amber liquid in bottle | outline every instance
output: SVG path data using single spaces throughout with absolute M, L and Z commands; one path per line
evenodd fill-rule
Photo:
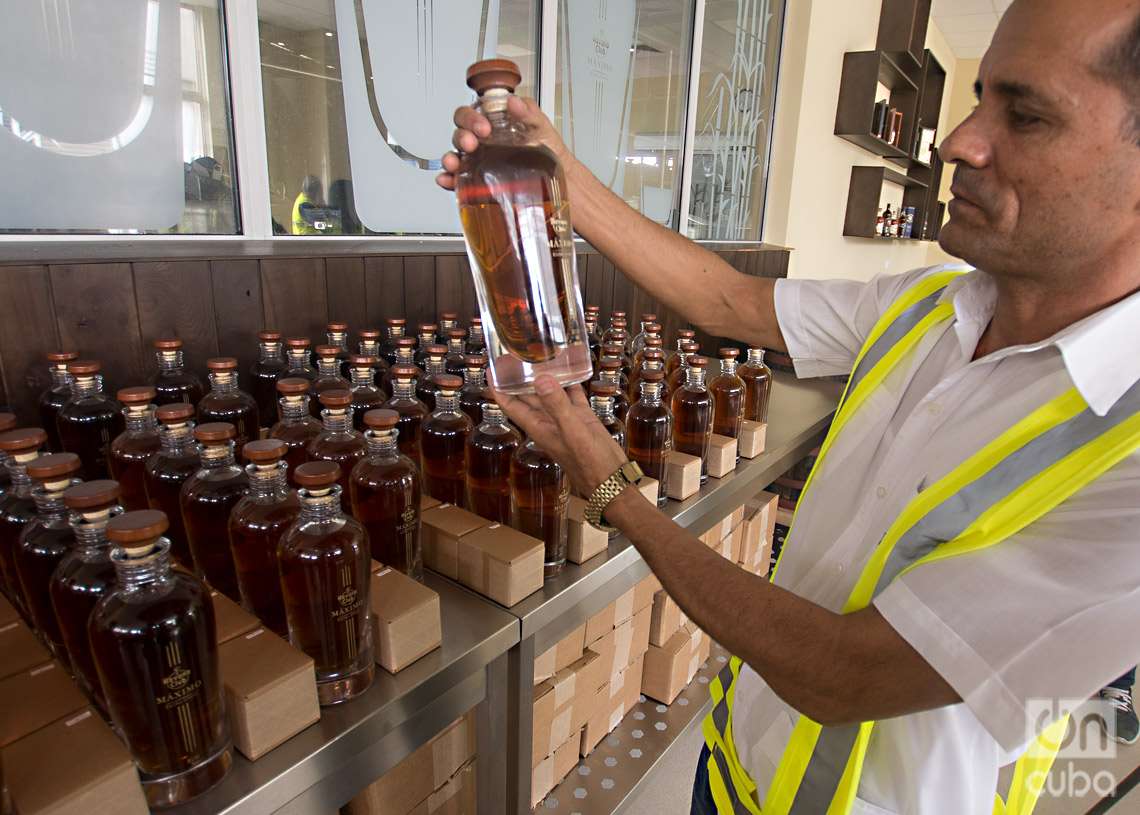
M 463 377 L 466 367 L 466 330 L 455 328 L 447 331 L 447 354 L 445 358 L 445 365 L 446 373 L 456 376 Z
M 713 425 L 713 432 L 720 435 L 738 439 L 745 405 L 745 384 L 736 373 L 737 369 L 736 359 L 738 355 L 737 349 L 727 348 L 720 351 L 720 373 L 709 385 L 709 390 L 713 395 L 715 406 Z
M 196 374 L 185 369 L 181 341 L 175 339 L 155 340 L 156 358 L 158 369 L 149 381 L 156 389 L 156 405 L 176 403 L 180 402 L 197 406 L 205 392 L 202 382 Z
M 661 398 L 663 371 L 651 373 L 642 379 L 640 399 L 631 407 L 626 419 L 626 450 L 628 457 L 639 465 L 644 473 L 659 482 L 657 505 L 663 506 L 667 499 L 667 472 L 666 461 L 668 453 L 672 448 L 673 430 L 673 415 Z
M 372 558 L 417 580 L 423 580 L 420 507 L 421 497 L 421 479 L 418 465 L 399 451 L 397 423 L 399 417 L 394 411 L 378 410 L 369 417 L 371 425 L 365 435 L 369 453 L 353 467 L 350 483 L 350 495 L 353 515 L 367 531 Z
M 405 338 L 406 320 L 402 318 L 390 318 L 386 320 L 387 337 L 380 347 L 380 355 L 385 359 L 389 366 L 396 364 L 397 360 L 396 348 L 398 340 Z
M 278 551 L 290 642 L 314 660 L 320 705 L 339 704 L 364 692 L 372 682 L 374 667 L 370 617 L 370 550 L 367 533 L 357 521 L 345 516 L 341 508 L 340 487 L 335 484 L 335 473 L 328 483 L 303 487 L 300 491 L 302 510 L 298 521 L 283 535 Z M 328 464 L 314 461 L 299 468 L 296 479 L 303 484 L 306 470 Z
M 259 358 L 250 370 L 250 389 L 257 404 L 259 421 L 268 426 L 276 415 L 277 403 L 276 381 L 285 375 L 287 365 L 283 356 L 280 331 L 259 331 Z
M 672 409 L 674 420 L 674 431 L 673 448 L 680 452 L 699 457 L 701 461 L 701 484 L 705 483 L 708 477 L 707 461 L 716 401 L 705 385 L 705 360 L 700 357 L 691 357 L 686 370 L 686 381 L 672 395 Z
M 474 428 L 470 417 L 460 410 L 458 394 L 461 383 L 459 377 L 443 374 L 436 379 L 440 388 L 436 400 L 436 408 L 423 422 L 421 430 L 424 487 L 428 495 L 442 502 L 462 506 L 466 504 L 466 466 L 465 451 L 467 439 Z
M 440 344 L 437 341 L 438 324 L 434 323 L 423 323 L 419 325 L 419 331 L 413 360 L 415 365 L 424 368 L 429 355 L 429 349 Z
M 427 406 L 415 396 L 415 380 L 411 378 L 410 369 L 399 370 L 397 365 L 392 369 L 397 372 L 393 377 L 392 396 L 383 406 L 396 412 L 401 416 L 398 426 L 400 451 L 414 462 L 421 463 L 421 428 L 423 420 L 428 414 Z
M 236 602 L 242 602 L 228 536 L 228 517 L 233 508 L 249 490 L 248 475 L 235 463 L 232 439 L 234 432 L 232 426 L 222 423 L 200 424 L 195 430 L 195 437 L 200 443 L 201 468 L 183 483 L 180 494 L 180 503 L 188 543 L 196 570 L 215 589 Z
M 245 468 L 251 489 L 234 507 L 228 518 L 229 541 L 243 605 L 267 627 L 282 637 L 288 636 L 277 555 L 277 548 L 282 535 L 296 520 L 300 512 L 300 504 L 296 494 L 287 484 L 287 465 L 283 459 L 286 449 L 281 440 L 266 440 L 252 443 L 244 448 L 244 455 L 253 462 Z
M 348 323 L 335 322 L 328 324 L 326 336 L 328 346 L 337 348 L 336 355 L 339 376 L 345 381 L 349 381 L 349 371 L 351 354 L 348 348 Z
M 439 388 L 437 377 L 445 374 L 445 346 L 431 345 L 424 363 L 424 369 L 425 375 L 419 379 L 416 388 L 416 397 L 425 404 L 429 413 L 435 410 L 436 404 L 436 398 Z
M 359 332 L 360 339 L 358 348 L 359 352 L 358 356 L 372 358 L 373 379 L 372 384 L 380 388 L 383 379 L 383 375 L 389 367 L 386 357 L 382 354 L 380 338 L 382 333 L 376 329 L 364 329 Z M 350 357 L 349 373 L 351 374 L 352 358 Z
M 686 352 L 685 345 L 695 340 L 695 332 L 690 329 L 679 329 L 677 332 L 675 349 L 671 352 L 666 361 L 666 371 L 667 379 L 673 375 L 674 371 L 681 367 L 684 359 L 690 352 Z
M 173 405 L 158 408 L 160 449 L 147 460 L 145 467 L 144 484 L 149 508 L 162 511 L 168 519 L 167 537 L 171 544 L 171 554 L 177 562 L 188 569 L 194 569 L 193 557 L 189 547 L 181 510 L 180 496 L 183 483 L 202 467 L 197 445 L 193 437 L 194 424 L 190 419 L 194 411 L 189 405 Z
M 764 349 L 752 348 L 748 351 L 747 362 L 739 367 L 737 374 L 745 382 L 745 394 L 744 419 L 764 423 L 768 422 L 768 417 L 772 380 L 772 373 L 764 361 Z
M 347 391 L 327 392 L 323 400 L 324 408 L 322 415 L 323 431 L 308 444 L 307 453 L 310 461 L 330 461 L 339 465 L 341 492 L 345 512 L 350 511 L 348 485 L 352 468 L 366 454 L 366 445 L 363 435 L 353 428 L 350 396 Z
M 408 370 L 413 381 L 413 391 L 424 376 L 424 372 L 415 362 L 415 338 L 403 337 L 396 342 L 396 362 L 385 372 L 382 382 L 382 388 L 389 393 L 394 393 L 394 373 L 396 368 L 402 366 Z
M 322 432 L 322 424 L 311 416 L 309 405 L 308 384 L 306 380 L 299 378 L 286 378 L 279 381 L 278 390 L 282 395 L 279 401 L 279 421 L 270 429 L 269 438 L 279 439 L 287 445 L 286 461 L 288 466 L 288 478 L 290 479 L 298 466 L 309 460 L 307 449 L 309 444 Z
M 465 360 L 465 367 L 463 372 L 464 384 L 460 392 L 460 408 L 471 418 L 474 425 L 478 426 L 482 421 L 482 405 L 488 398 L 485 375 L 485 357 L 481 355 L 468 355 Z
M 378 359 L 374 356 L 353 356 L 350 369 L 352 404 L 351 402 L 353 428 L 362 434 L 365 430 L 364 415 L 371 410 L 381 408 L 388 398 L 384 391 L 375 384 L 376 371 L 373 365 Z
M 111 555 L 117 574 L 117 586 L 99 601 L 89 623 L 90 642 L 111 718 L 126 742 L 139 771 L 148 805 L 155 809 L 185 803 L 223 779 L 233 761 L 216 645 L 216 623 L 208 589 L 198 577 L 170 567 L 168 541 L 161 539 L 149 543 L 137 542 L 117 545 Z
M 519 432 L 510 425 L 496 403 L 489 401 L 484 404 L 483 420 L 468 437 L 466 448 L 467 508 L 480 517 L 502 524 L 511 524 L 511 458 L 523 441 Z
M 198 404 L 197 412 L 199 424 L 225 422 L 233 425 L 236 433 L 234 441 L 236 449 L 240 450 L 245 444 L 258 438 L 260 425 L 258 406 L 253 396 L 239 389 L 237 371 L 238 364 L 236 358 L 215 358 L 208 361 L 211 390 Z
M 569 484 L 564 469 L 530 439 L 519 446 L 512 457 L 511 470 L 512 526 L 526 534 L 545 542 L 544 577 L 549 578 L 560 573 L 566 562 L 568 538 L 566 513 L 569 495 Z
M 614 414 L 619 421 L 624 421 L 630 406 L 630 402 L 625 392 L 625 383 L 622 379 L 618 362 L 614 357 L 604 359 L 599 365 L 599 375 L 596 381 L 612 386 L 616 389 L 613 396 Z
M 145 487 L 146 465 L 151 456 L 160 450 L 161 446 L 155 415 L 155 406 L 150 402 L 155 396 L 154 388 L 147 386 L 119 390 L 119 400 L 125 405 L 123 412 L 126 430 L 115 438 L 111 445 L 109 464 L 111 477 L 120 483 L 121 491 L 121 502 L 126 510 L 139 510 L 149 508 Z
M 320 418 L 321 412 L 320 395 L 327 391 L 348 391 L 352 388 L 350 382 L 340 375 L 340 361 L 338 356 L 339 350 L 334 346 L 320 346 L 317 350 L 317 364 L 318 376 L 313 380 L 310 390 L 310 409 L 315 417 Z
M 38 402 L 38 408 L 42 428 L 48 433 L 48 448 L 53 451 L 62 451 L 57 425 L 57 417 L 60 410 L 70 397 L 71 385 L 71 378 L 67 369 L 68 363 L 77 359 L 79 354 L 72 352 L 54 352 L 48 354 L 49 370 L 51 384 L 41 395 Z
M 481 318 L 476 317 L 472 319 L 465 345 L 465 353 L 468 355 L 485 355 L 486 351 L 486 345 L 483 331 Z
M 594 382 L 591 387 L 590 403 L 594 413 L 615 442 L 624 449 L 626 445 L 626 428 L 624 423 L 615 417 L 614 402 L 617 391 L 613 386 L 607 383 Z
M 92 371 L 88 363 L 81 373 L 72 364 L 72 398 L 61 409 L 57 417 L 57 425 L 63 450 L 78 454 L 82 462 L 82 477 L 89 480 L 110 478 L 109 455 L 111 441 L 124 429 L 120 406 L 102 392 L 102 377 L 98 375 L 98 367 Z
M 0 501 L 0 574 L 5 594 L 25 619 L 30 619 L 20 583 L 15 560 L 18 543 L 24 527 L 36 518 L 36 510 L 32 492 L 32 482 L 26 471 L 26 464 L 39 457 L 39 448 L 48 440 L 43 430 L 13 431 L 27 435 L 27 443 L 22 450 L 7 450 L 9 457 L 7 465 L 12 486 Z

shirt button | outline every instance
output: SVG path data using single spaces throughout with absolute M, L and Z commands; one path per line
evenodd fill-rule
M 876 494 L 879 499 L 883 499 L 887 496 L 887 492 L 886 488 L 882 486 L 878 486 L 876 490 Z

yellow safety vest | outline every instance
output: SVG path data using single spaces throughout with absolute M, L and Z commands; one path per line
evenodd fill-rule
M 1103 418 L 1094 415 L 1075 388 L 1043 404 L 911 500 L 883 536 L 844 605 L 843 614 L 863 609 L 896 577 L 922 565 L 991 547 L 1025 528 L 1140 448 L 1140 388 L 1137 384 Z M 732 731 L 732 712 L 741 661 L 734 656 L 710 685 L 714 708 L 702 725 L 710 755 L 707 766 L 711 793 L 721 815 L 846 815 L 853 807 L 874 722 L 827 728 L 800 714 L 761 806 L 757 801 L 756 786 L 737 757 Z M 962 272 L 942 272 L 922 279 L 892 304 L 873 329 L 860 352 L 830 430 L 804 490 L 806 494 L 834 442 L 867 397 L 912 352 L 927 333 L 953 317 L 953 304 L 940 301 L 946 286 Z M 1007 802 L 995 793 L 994 815 L 1029 815 L 1033 810 L 1067 728 L 1067 716 L 1047 727 L 1017 762 Z
M 301 212 L 301 206 L 304 204 L 312 205 L 313 203 L 303 192 L 296 197 L 292 210 L 292 233 L 295 235 L 318 235 L 323 234 L 314 225 L 303 218 Z

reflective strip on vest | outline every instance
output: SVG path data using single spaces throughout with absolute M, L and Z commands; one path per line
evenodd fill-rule
M 1140 383 L 1132 387 L 1103 418 L 1094 415 L 1074 388 L 1038 408 L 913 499 L 881 539 L 843 608 L 845 614 L 865 608 L 892 580 L 913 568 L 995 545 L 1029 525 L 1140 448 Z M 761 807 L 755 806 L 755 786 L 737 759 L 732 739 L 731 714 L 735 689 L 718 681 L 713 712 L 705 722 L 706 740 L 717 761 L 709 761 L 710 786 L 724 792 L 714 796 L 720 812 L 772 815 L 847 814 L 852 808 L 874 722 L 826 728 L 800 715 Z M 926 287 L 906 293 L 879 322 L 860 356 L 837 414 L 836 424 L 846 424 L 854 405 L 850 398 L 870 383 L 880 384 L 887 372 L 917 346 L 923 335 L 948 316 L 937 292 Z M 1067 727 L 1067 716 L 1048 727 L 1018 762 L 1007 805 L 996 795 L 995 812 L 1001 815 L 1030 815 Z M 815 468 L 819 467 L 830 444 L 825 442 Z M 719 678 L 735 682 L 739 669 Z
M 312 201 L 302 192 L 295 200 L 292 210 L 292 233 L 295 235 L 318 235 L 322 233 L 312 224 L 305 220 L 301 212 L 301 206 L 304 204 L 312 205 Z

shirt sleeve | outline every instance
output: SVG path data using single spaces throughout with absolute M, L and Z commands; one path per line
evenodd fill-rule
M 1135 622 L 1140 618 L 1140 503 L 1135 500 L 1140 479 L 1140 457 L 1134 455 L 1015 536 L 984 550 L 921 566 L 893 581 L 873 602 L 891 626 L 950 684 L 1003 749 L 1013 753 L 1031 741 L 1040 730 L 1134 666 L 1140 658 Z
M 797 376 L 804 378 L 850 374 L 859 352 L 878 319 L 898 296 L 921 277 L 940 267 L 918 269 L 900 275 L 880 275 L 869 281 L 780 279 L 775 284 L 775 302 L 778 322 L 794 363 Z

